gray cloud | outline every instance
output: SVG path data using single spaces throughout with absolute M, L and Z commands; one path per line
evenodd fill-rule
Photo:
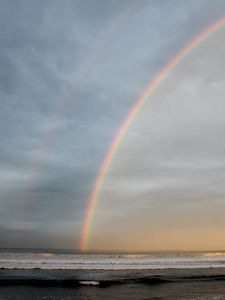
M 133 240 L 139 240 L 139 232 L 148 232 L 151 236 L 154 231 L 158 231 L 158 239 L 155 244 L 166 249 L 166 244 L 161 245 L 160 241 L 164 241 L 164 234 L 169 230 L 169 235 L 172 240 L 176 228 L 182 228 L 182 233 L 189 241 L 193 248 L 195 243 L 193 232 L 204 236 L 206 228 L 214 228 L 207 236 L 207 241 L 204 245 L 211 247 L 212 238 L 219 225 L 223 224 L 223 218 L 220 212 L 224 210 L 225 206 L 224 198 L 225 194 L 224 182 L 225 176 L 224 138 L 225 130 L 224 111 L 225 107 L 224 96 L 224 47 L 221 43 L 225 34 L 224 27 L 191 53 L 173 70 L 150 98 L 131 126 L 112 164 L 101 193 L 95 220 L 95 233 L 100 240 L 101 238 L 100 228 L 107 228 L 110 232 L 107 239 L 104 232 L 102 238 L 108 242 L 113 234 L 116 233 L 115 246 L 119 247 L 121 240 L 133 234 Z M 171 246 L 178 249 L 183 247 L 184 240 L 181 238 Z M 150 241 L 145 243 L 145 247 L 153 248 Z M 93 241 L 93 247 L 97 247 L 98 243 Z M 120 232 L 118 228 L 127 228 Z M 221 242 L 221 247 L 225 247 Z
M 17 246 L 18 241 L 15 237 L 19 227 L 21 241 L 20 246 L 55 246 L 54 241 L 47 243 L 48 236 L 66 236 L 62 239 L 69 248 L 77 244 L 88 195 L 102 158 L 120 124 L 134 100 L 156 71 L 187 41 L 208 24 L 221 15 L 225 7 L 224 1 L 196 1 L 192 3 L 185 1 L 119 1 L 108 0 L 84 1 L 7 1 L 0 1 L 0 106 L 0 217 L 0 246 L 8 245 Z M 145 111 L 151 111 L 153 127 L 161 129 L 167 117 L 166 128 L 163 130 L 148 132 L 149 120 L 144 114 L 141 126 L 133 127 L 127 134 L 125 150 L 121 147 L 121 159 L 111 167 L 116 170 L 109 185 L 103 187 L 109 194 L 118 190 L 126 201 L 136 195 L 148 193 L 148 177 L 154 178 L 152 185 L 156 189 L 173 188 L 182 174 L 185 178 L 198 163 L 198 154 L 203 157 L 198 167 L 200 171 L 215 168 L 217 174 L 222 161 L 211 159 L 218 149 L 223 156 L 223 150 L 212 146 L 223 136 L 223 123 L 217 115 L 222 113 L 220 104 L 211 119 L 212 106 L 208 102 L 204 107 L 204 114 L 201 120 L 208 128 L 208 135 L 212 136 L 211 148 L 204 144 L 204 138 L 199 143 L 199 131 L 190 134 L 190 139 L 196 147 L 187 147 L 190 130 L 186 126 L 188 122 L 182 119 L 172 108 L 167 107 L 164 114 L 157 114 L 162 107 L 153 104 L 152 108 L 147 106 Z M 212 73 L 204 66 L 208 55 L 206 50 L 206 58 L 199 61 L 199 74 L 205 73 L 204 79 L 210 87 L 206 93 L 223 92 L 223 81 L 219 82 L 216 72 L 221 70 L 220 62 L 209 67 L 215 69 Z M 193 92 L 205 84 L 199 75 L 180 87 L 175 87 L 181 91 Z M 135 182 L 135 188 L 128 188 L 132 182 L 137 180 L 130 175 L 139 170 L 143 173 L 139 185 Z M 179 138 L 175 129 L 177 122 L 185 131 L 186 140 L 175 140 Z M 146 134 L 151 134 L 154 141 L 160 141 L 151 144 L 151 155 L 149 155 L 149 144 L 145 139 Z M 128 166 L 129 161 L 141 153 L 148 161 L 133 161 L 132 165 Z M 112 210 L 107 210 L 107 202 L 103 205 L 106 216 L 112 214 Z M 216 128 L 221 127 L 217 134 L 211 126 L 216 118 Z M 39 237 L 37 243 L 31 239 L 33 232 Z M 166 144 L 166 154 L 162 150 L 165 146 L 163 135 L 168 136 Z M 167 174 L 172 174 L 172 181 L 165 180 Z M 174 141 L 180 145 L 174 150 Z M 188 185 L 185 181 L 183 189 L 188 189 Z M 195 153 L 196 161 L 194 161 L 191 152 Z M 48 228 L 49 232 L 44 234 L 44 228 Z M 170 118 L 174 119 L 170 129 Z M 210 148 L 209 153 L 201 150 Z M 133 152 L 126 151 L 130 146 Z M 150 175 L 148 165 L 152 166 Z M 188 68 L 188 64 L 183 64 L 184 68 Z M 193 113 L 192 118 L 197 122 Z M 167 159 L 160 159 L 166 155 Z

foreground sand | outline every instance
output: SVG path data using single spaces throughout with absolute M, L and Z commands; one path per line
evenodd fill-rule
M 177 269 L 155 270 L 42 270 L 0 269 L 0 300 L 23 299 L 52 299 L 60 300 L 65 299 L 69 300 L 76 299 L 147 299 L 205 299 L 220 300 L 225 299 L 225 268 L 210 268 L 206 269 Z

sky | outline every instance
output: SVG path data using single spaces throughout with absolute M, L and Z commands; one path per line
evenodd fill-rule
M 0 247 L 26 247 L 79 249 L 84 217 L 92 187 L 104 156 L 120 126 L 132 105 L 158 71 L 186 44 L 209 25 L 225 14 L 225 0 L 126 0 L 122 1 L 106 0 L 66 0 L 42 1 L 28 0 L 15 1 L 0 0 L 0 178 Z M 112 161 L 100 191 L 91 226 L 88 250 L 119 250 L 123 251 L 225 249 L 224 229 L 225 191 L 225 144 L 223 139 L 225 132 L 224 109 L 225 79 L 225 28 L 221 28 L 197 47 L 171 71 L 146 103 L 129 128 Z

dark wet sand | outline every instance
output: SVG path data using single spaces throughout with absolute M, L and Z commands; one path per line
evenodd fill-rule
M 96 300 L 101 299 L 132 299 L 140 299 L 144 300 L 153 299 L 205 299 L 220 300 L 225 299 L 225 268 L 210 268 L 208 269 L 178 269 L 156 270 L 14 270 L 0 269 L 0 300 L 53 299 L 63 299 L 67 300 L 78 299 L 92 299 Z M 79 282 L 87 280 L 99 282 L 98 286 L 85 286 Z

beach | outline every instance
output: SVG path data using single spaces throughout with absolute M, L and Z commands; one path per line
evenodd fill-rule
M 0 299 L 4 300 L 15 299 L 83 299 L 165 299 L 225 299 L 225 268 L 212 268 L 208 269 L 177 269 L 155 270 L 87 270 L 22 270 L 14 269 L 10 270 L 0 269 Z
M 128 299 L 172 299 L 209 299 L 216 300 L 225 299 L 225 267 L 224 252 L 202 252 L 192 253 L 188 252 L 135 254 L 104 254 L 100 253 L 90 254 L 75 253 L 59 251 L 42 251 L 38 250 L 32 251 L 7 251 L 0 251 L 0 300 L 53 299 L 57 300 L 61 299 L 70 300 L 74 299 L 89 300 L 113 299 L 117 300 Z

